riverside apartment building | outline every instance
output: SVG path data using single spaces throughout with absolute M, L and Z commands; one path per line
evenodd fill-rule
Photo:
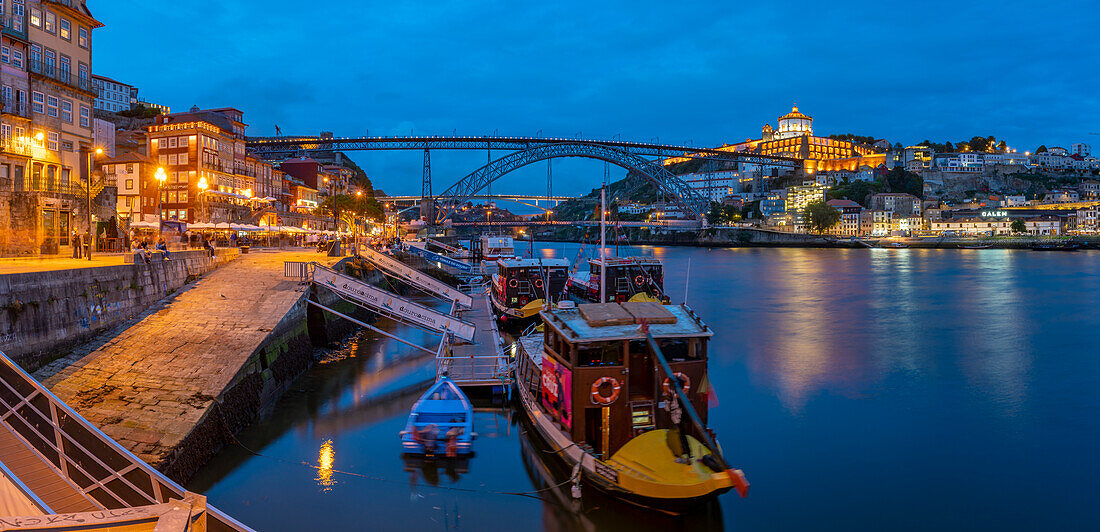
M 3 26 L 0 36 L 0 224 L 8 230 L 0 232 L 0 255 L 54 254 L 67 244 L 73 229 L 82 232 L 88 228 L 86 188 L 89 160 L 93 156 L 92 109 L 96 95 L 91 83 L 93 30 L 104 26 L 93 15 L 83 0 L 0 0 L 0 16 Z M 98 208 L 105 203 L 113 206 L 113 201 L 99 201 L 105 185 L 93 181 L 91 192 L 93 197 L 92 222 L 100 230 L 113 214 L 113 208 Z

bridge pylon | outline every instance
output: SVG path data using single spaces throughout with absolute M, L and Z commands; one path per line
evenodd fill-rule
M 421 211 L 421 219 L 428 221 L 434 220 L 434 199 L 432 193 L 432 186 L 430 162 L 430 150 L 424 148 L 423 153 L 423 175 L 422 188 Z

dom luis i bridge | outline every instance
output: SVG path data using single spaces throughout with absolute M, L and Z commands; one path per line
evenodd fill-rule
M 706 159 L 708 169 L 720 162 L 734 162 L 797 169 L 802 164 L 798 159 L 679 145 L 618 140 L 576 139 L 545 137 L 455 136 L 365 137 L 333 137 L 327 136 L 310 136 L 249 137 L 247 147 L 259 156 L 269 159 L 301 155 L 322 151 L 370 151 L 419 150 L 423 152 L 422 210 L 425 218 L 438 225 L 444 224 L 465 202 L 493 195 L 487 193 L 495 181 L 516 170 L 537 162 L 569 157 L 600 160 L 642 175 L 684 213 L 703 223 L 710 201 L 665 167 L 663 161 L 669 158 Z M 430 156 L 431 150 L 447 150 L 486 151 L 488 163 L 468 174 L 440 193 L 433 195 Z M 567 198 L 552 196 L 552 175 L 548 167 L 547 196 L 514 196 L 519 201 L 539 199 L 556 202 Z M 494 159 L 493 151 L 505 154 Z

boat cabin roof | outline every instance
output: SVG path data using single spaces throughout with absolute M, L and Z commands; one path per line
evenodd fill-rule
M 501 259 L 497 261 L 499 267 L 510 268 L 569 268 L 569 260 L 561 258 L 543 259 L 519 258 L 513 259 Z
M 708 337 L 714 334 L 686 305 L 673 306 L 650 302 L 583 304 L 573 308 L 545 310 L 541 312 L 544 323 L 557 331 L 571 342 L 644 339 L 645 335 L 640 326 L 643 321 L 648 324 L 650 333 L 656 338 L 693 337 Z
M 606 257 L 604 258 L 595 258 L 589 259 L 589 263 L 594 266 L 598 266 L 603 262 L 608 267 L 638 265 L 651 266 L 661 266 L 662 262 L 660 259 L 648 257 Z

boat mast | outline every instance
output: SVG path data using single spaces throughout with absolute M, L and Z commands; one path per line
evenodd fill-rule
M 600 303 L 606 303 L 606 260 L 605 255 L 606 213 L 606 182 L 601 189 L 601 202 L 600 211 L 601 215 L 600 232 L 601 233 L 600 240 Z

